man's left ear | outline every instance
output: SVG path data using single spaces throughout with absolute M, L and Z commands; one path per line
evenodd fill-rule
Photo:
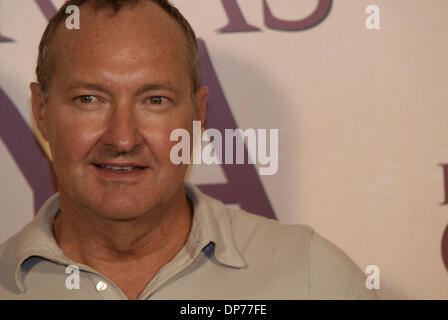
M 205 124 L 205 123 L 207 108 L 207 101 L 206 101 L 209 89 L 207 89 L 209 88 L 204 86 L 200 88 L 199 89 L 195 94 L 197 107 L 196 112 L 196 120 L 201 121 L 201 124 L 203 128 Z

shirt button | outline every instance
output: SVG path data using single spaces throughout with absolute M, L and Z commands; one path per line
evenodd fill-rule
M 100 291 L 104 291 L 106 290 L 108 285 L 103 281 L 99 281 L 96 285 L 96 290 L 102 292 Z

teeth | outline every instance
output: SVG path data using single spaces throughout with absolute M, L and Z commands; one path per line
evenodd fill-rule
M 111 169 L 115 171 L 130 171 L 134 169 L 136 169 L 136 167 L 126 167 L 114 166 L 104 165 L 100 165 L 101 168 Z

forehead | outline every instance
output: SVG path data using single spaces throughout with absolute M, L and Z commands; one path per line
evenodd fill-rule
M 55 74 L 60 73 L 85 72 L 102 69 L 107 72 L 122 74 L 150 69 L 161 69 L 167 73 L 184 72 L 189 70 L 187 40 L 181 26 L 161 8 L 156 4 L 150 1 L 144 1 L 134 6 L 124 7 L 114 15 L 113 8 L 107 8 L 95 10 L 89 5 L 80 6 L 80 30 L 69 30 L 65 28 L 65 20 L 58 26 L 52 46 L 52 56 Z

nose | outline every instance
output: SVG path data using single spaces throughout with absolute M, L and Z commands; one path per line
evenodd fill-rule
M 107 121 L 107 127 L 102 139 L 103 143 L 110 147 L 113 147 L 117 153 L 127 153 L 132 151 L 137 147 L 142 144 L 143 138 L 140 132 L 139 132 L 132 106 L 128 104 L 122 104 L 115 106 Z

